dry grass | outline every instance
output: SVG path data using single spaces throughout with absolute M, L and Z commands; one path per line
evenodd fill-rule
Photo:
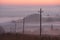
M 0 40 L 60 40 L 60 36 L 53 36 L 43 35 L 40 37 L 39 35 L 35 35 L 23 34 L 25 35 L 21 34 L 15 34 L 7 33 L 5 34 L 1 34 L 0 36 Z

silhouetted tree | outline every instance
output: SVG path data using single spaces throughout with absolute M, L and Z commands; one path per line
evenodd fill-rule
M 5 33 L 5 32 L 2 26 L 0 26 L 0 34 Z

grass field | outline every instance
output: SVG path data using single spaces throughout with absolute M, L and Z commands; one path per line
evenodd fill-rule
M 0 40 L 60 40 L 60 36 L 55 36 L 43 35 L 40 37 L 39 35 L 35 35 L 25 34 L 15 34 L 7 33 L 5 34 L 1 34 L 0 36 Z

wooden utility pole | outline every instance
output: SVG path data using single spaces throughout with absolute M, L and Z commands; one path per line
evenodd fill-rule
M 13 24 L 14 22 L 15 30 L 15 34 L 16 32 L 16 28 L 17 24 L 16 26 L 16 21 L 12 21 Z
M 51 30 L 53 30 L 53 24 L 51 24 Z
M 15 34 L 16 32 L 16 21 L 14 21 L 15 27 Z
M 40 14 L 40 36 L 41 38 L 42 26 L 42 16 L 41 12 L 42 14 L 42 10 L 41 7 L 39 12 Z
M 23 33 L 24 35 L 24 31 L 25 21 L 25 17 L 23 20 Z

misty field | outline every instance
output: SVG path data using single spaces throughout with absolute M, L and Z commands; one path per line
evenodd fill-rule
M 38 35 L 25 34 L 17 34 L 19 33 L 15 34 L 8 33 L 4 34 L 1 34 L 0 36 L 0 40 L 60 40 L 60 36 L 55 36 L 43 35 L 41 37 Z

